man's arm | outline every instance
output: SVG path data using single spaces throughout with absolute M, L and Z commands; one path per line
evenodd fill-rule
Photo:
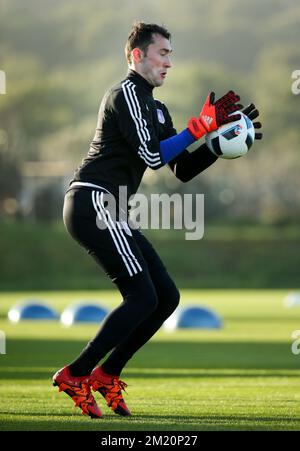
M 187 150 L 169 163 L 170 168 L 181 181 L 186 182 L 190 180 L 213 164 L 218 158 L 209 150 L 208 146 L 204 143 L 197 148 L 194 152 L 190 153 Z M 259 116 L 259 112 L 253 103 L 251 103 L 241 111 L 252 121 Z M 170 129 L 169 133 L 177 133 L 173 127 L 171 118 L 168 112 Z M 263 133 L 255 131 L 255 140 L 262 140 Z M 255 130 L 260 129 L 262 126 L 261 122 L 255 121 L 253 123 Z
M 190 152 L 186 149 L 175 158 L 171 160 L 168 164 L 170 168 L 176 177 L 183 182 L 187 182 L 209 167 L 218 159 L 209 149 L 205 143 L 202 143 L 197 149 L 192 152 Z M 161 139 L 166 139 L 176 135 L 177 133 L 170 114 L 165 104 L 161 104 L 166 121 L 164 134 Z
M 160 140 L 156 135 L 154 128 L 150 111 L 152 108 L 147 106 L 137 94 L 135 85 L 127 79 L 122 85 L 122 89 L 114 100 L 114 106 L 120 131 L 126 140 L 150 168 L 157 169 L 170 162 L 183 152 L 185 148 L 209 132 L 217 129 L 220 125 L 240 118 L 240 115 L 228 116 L 239 109 L 240 105 L 235 104 L 240 98 L 232 91 L 230 91 L 218 100 L 215 101 L 214 93 L 210 93 L 202 109 L 198 118 L 194 117 L 189 120 L 187 128 L 178 134 L 166 139 Z
M 205 143 L 202 143 L 196 150 L 191 153 L 187 151 L 183 152 L 177 157 L 173 160 L 169 162 L 169 166 L 177 178 L 183 182 L 187 182 L 202 172 L 213 164 L 218 158 L 209 149 Z
M 134 84 L 130 82 L 126 82 L 122 84 L 122 90 L 114 92 L 112 100 L 112 105 L 118 126 L 122 136 L 131 147 L 146 164 L 150 168 L 156 170 L 163 166 L 185 150 L 186 147 L 196 141 L 196 139 L 187 128 L 179 133 L 170 133 L 165 138 L 157 136 L 153 123 L 153 113 L 158 114 L 153 111 L 153 106 L 147 106 L 143 98 L 139 97 L 139 95 Z

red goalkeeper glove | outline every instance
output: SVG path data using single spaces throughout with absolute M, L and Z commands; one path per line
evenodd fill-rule
M 194 117 L 191 118 L 188 123 L 188 129 L 195 139 L 199 139 L 207 133 L 217 130 L 221 125 L 238 120 L 242 117 L 240 114 L 228 116 L 244 107 L 240 104 L 236 104 L 240 99 L 240 97 L 232 91 L 230 91 L 215 102 L 215 92 L 210 92 L 198 118 Z

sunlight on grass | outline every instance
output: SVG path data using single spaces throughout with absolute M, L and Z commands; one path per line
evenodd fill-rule
M 187 290 L 182 292 L 182 305 L 199 303 L 214 309 L 223 319 L 225 328 L 218 330 L 181 330 L 171 333 L 161 329 L 146 346 L 135 355 L 123 372 L 122 377 L 129 385 L 126 400 L 134 416 L 128 419 L 119 417 L 110 411 L 102 398 L 98 400 L 105 417 L 97 422 L 81 415 L 78 409 L 73 408 L 71 400 L 51 385 L 52 374 L 60 367 L 73 359 L 98 329 L 98 325 L 78 325 L 68 328 L 61 326 L 59 322 L 38 323 L 33 321 L 13 324 L 6 319 L 8 309 L 21 299 L 33 297 L 27 293 L 1 293 L 0 298 L 0 329 L 5 332 L 7 340 L 7 355 L 0 355 L 0 430 L 100 430 L 104 431 L 125 430 L 179 430 L 300 430 L 300 357 L 291 353 L 291 332 L 299 328 L 300 309 L 287 309 L 282 302 L 287 291 L 257 291 Z M 119 295 L 115 292 L 80 293 L 76 292 L 47 292 L 34 294 L 34 298 L 41 298 L 61 312 L 69 303 L 79 299 L 95 299 L 112 308 L 119 303 Z

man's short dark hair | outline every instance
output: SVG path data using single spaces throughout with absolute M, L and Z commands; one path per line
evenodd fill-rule
M 171 39 L 171 35 L 168 31 L 164 26 L 160 26 L 156 24 L 147 24 L 143 22 L 137 21 L 133 25 L 128 37 L 126 44 L 125 49 L 126 58 L 129 64 L 131 63 L 131 52 L 134 48 L 138 48 L 142 50 L 146 54 L 149 45 L 154 42 L 153 38 L 153 34 L 159 34 L 169 40 Z

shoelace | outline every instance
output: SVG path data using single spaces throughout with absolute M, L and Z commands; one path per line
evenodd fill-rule
M 82 388 L 76 388 L 74 389 L 75 393 L 75 396 L 73 396 L 73 400 L 75 401 L 75 406 L 82 406 L 83 403 L 89 404 L 93 404 L 94 400 L 90 390 L 90 388 L 88 384 L 82 384 Z
M 104 395 L 107 402 L 107 405 L 113 409 L 115 409 L 119 403 L 119 402 L 123 400 L 122 393 L 121 394 L 122 389 L 124 392 L 128 394 L 125 389 L 129 386 L 124 381 L 120 380 L 117 378 L 113 378 L 112 380 L 112 384 L 106 384 L 102 383 L 99 381 L 95 381 L 93 384 L 93 389 L 96 390 L 103 388 L 105 391 Z
M 82 387 L 78 387 L 70 386 L 65 384 L 61 384 L 59 388 L 59 391 L 64 391 L 67 389 L 66 388 L 75 393 L 76 394 L 71 396 L 75 404 L 75 407 L 80 407 L 82 408 L 83 403 L 88 404 L 93 404 L 94 400 L 88 383 L 82 383 Z
M 117 383 L 120 389 L 121 390 L 125 391 L 126 394 L 129 394 L 126 391 L 127 386 L 128 388 L 128 383 L 127 385 L 124 381 L 118 380 L 117 379 Z

